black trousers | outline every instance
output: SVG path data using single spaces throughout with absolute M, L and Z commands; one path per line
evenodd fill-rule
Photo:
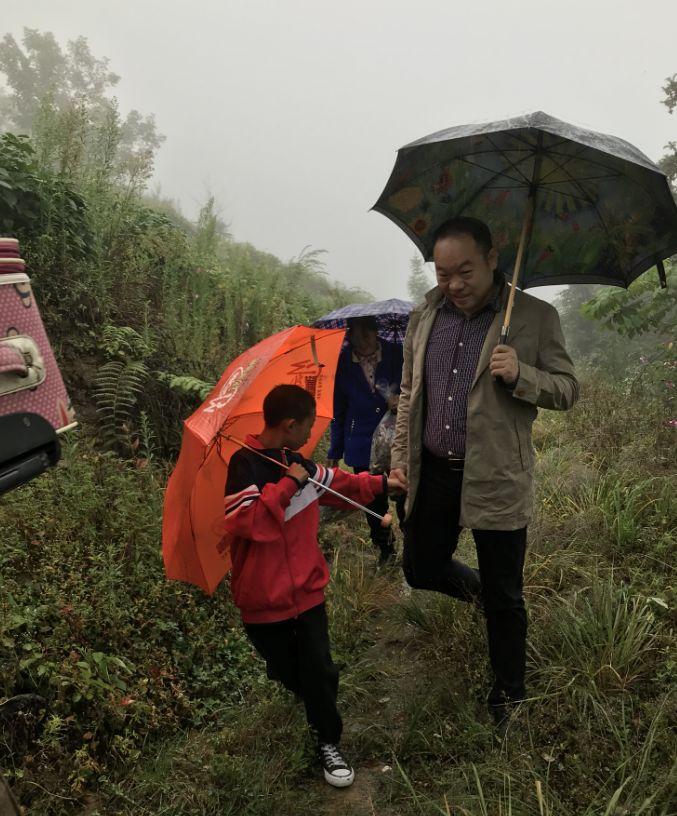
M 295 618 L 279 622 L 262 624 L 245 624 L 245 631 L 255 649 L 265 661 L 269 678 L 280 682 L 303 701 L 308 723 L 316 733 L 319 742 L 338 743 L 342 732 L 342 721 L 337 708 L 337 697 L 339 672 L 331 657 L 326 609 L 323 602 Z
M 392 533 L 390 528 L 385 528 L 381 525 L 380 521 L 369 514 L 365 514 L 366 519 L 370 530 L 370 537 L 373 544 L 383 550 L 392 550 L 393 546 L 393 540 Z M 385 513 L 389 512 L 389 501 L 387 493 L 383 493 L 376 497 L 367 507 L 371 510 L 383 516 Z M 401 526 L 404 520 L 406 495 L 395 497 L 396 512 Z M 352 469 L 356 474 L 369 470 L 369 468 L 362 468 L 356 467 Z
M 527 620 L 523 594 L 523 570 L 526 547 L 526 527 L 514 531 L 472 530 L 477 552 L 479 572 L 453 558 L 462 529 L 459 525 L 461 491 L 463 476 L 463 469 L 452 470 L 448 461 L 424 454 L 420 484 L 415 506 L 411 517 L 405 524 L 403 567 L 406 579 L 411 587 L 436 591 L 464 600 L 472 600 L 481 596 L 487 627 L 489 654 L 495 681 L 488 700 L 491 705 L 523 699 L 525 695 L 525 673 Z

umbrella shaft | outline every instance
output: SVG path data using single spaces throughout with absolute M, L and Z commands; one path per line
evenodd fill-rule
M 326 486 L 309 476 L 308 481 L 328 492 L 347 503 L 382 521 L 385 518 L 367 507 Z M 290 469 L 288 465 L 264 454 L 235 437 L 224 433 L 223 435 L 240 446 L 254 453 L 260 457 L 286 470 Z
M 512 311 L 515 295 L 519 281 L 523 259 L 530 233 L 534 211 L 534 198 L 531 194 L 528 198 L 524 217 L 513 274 L 501 335 L 501 344 L 504 344 L 507 340 L 510 324 Z
M 332 494 L 347 503 L 382 521 L 385 518 L 367 507 L 324 485 L 317 481 L 311 477 L 308 477 L 308 481 Z

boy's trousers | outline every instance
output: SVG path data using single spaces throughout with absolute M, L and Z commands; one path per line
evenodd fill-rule
M 274 623 L 254 624 L 244 624 L 246 632 L 256 650 L 266 662 L 268 678 L 281 682 L 289 690 L 301 698 L 305 706 L 308 723 L 316 731 L 319 742 L 338 743 L 342 732 L 342 721 L 337 709 L 338 671 L 331 658 L 326 610 L 324 602 L 294 618 Z

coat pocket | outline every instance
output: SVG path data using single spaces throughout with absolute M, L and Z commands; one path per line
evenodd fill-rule
M 514 423 L 515 433 L 517 438 L 519 453 L 522 470 L 527 471 L 533 469 L 534 459 L 534 454 L 529 431 L 520 425 L 519 421 L 515 418 Z

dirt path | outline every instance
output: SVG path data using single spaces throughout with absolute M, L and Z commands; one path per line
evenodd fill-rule
M 417 648 L 413 631 L 398 617 L 398 607 L 403 594 L 401 587 L 401 572 L 393 570 L 393 600 L 382 608 L 373 616 L 367 629 L 367 636 L 373 643 L 365 652 L 363 660 L 372 670 L 359 703 L 344 711 L 345 731 L 343 743 L 354 764 L 356 772 L 355 783 L 346 790 L 332 789 L 325 783 L 323 792 L 326 804 L 322 813 L 327 816 L 397 816 L 391 809 L 386 813 L 379 804 L 381 785 L 386 776 L 394 772 L 391 766 L 390 746 L 396 742 L 404 721 L 404 706 L 415 685 L 417 666 L 416 656 Z

